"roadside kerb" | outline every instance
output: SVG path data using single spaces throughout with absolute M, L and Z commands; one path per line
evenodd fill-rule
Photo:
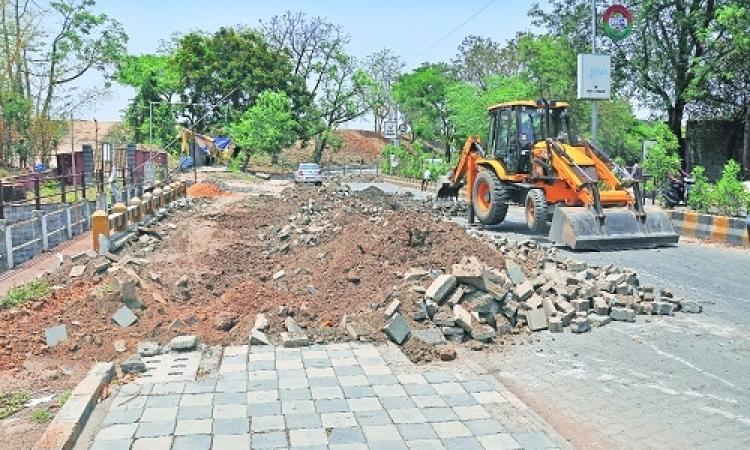
M 746 220 L 742 218 L 704 214 L 695 212 L 670 210 L 669 214 L 673 224 L 678 233 L 682 236 L 689 237 L 737 246 L 744 247 L 750 247 L 750 240 L 748 234 L 748 229 Z
M 115 372 L 113 363 L 97 363 L 93 367 L 72 392 L 70 396 L 49 425 L 41 437 L 31 449 L 36 450 L 68 450 L 73 448 L 77 439 L 93 411 L 105 385 L 109 384 L 114 376 Z

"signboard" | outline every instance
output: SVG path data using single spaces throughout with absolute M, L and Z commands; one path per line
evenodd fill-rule
M 631 12 L 625 6 L 618 4 L 614 4 L 607 8 L 603 14 L 602 23 L 602 27 L 605 35 L 616 41 L 619 41 L 625 38 L 632 32 L 633 24 L 633 17 Z
M 577 99 L 606 100 L 610 99 L 611 93 L 611 56 L 602 54 L 578 54 L 578 84 Z
M 383 124 L 383 134 L 386 139 L 396 139 L 398 136 L 398 125 L 396 121 L 385 121 Z

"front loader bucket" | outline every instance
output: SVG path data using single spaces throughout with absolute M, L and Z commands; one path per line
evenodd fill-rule
M 597 217 L 593 208 L 583 207 L 556 207 L 554 213 L 549 235 L 550 240 L 556 243 L 561 243 L 575 250 L 596 250 L 619 249 L 650 248 L 677 243 L 679 238 L 666 212 L 658 207 L 645 207 L 645 219 L 639 219 L 635 211 L 628 208 L 604 208 L 604 218 L 601 222 Z

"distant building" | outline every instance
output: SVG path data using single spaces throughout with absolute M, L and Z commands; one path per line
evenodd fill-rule
M 113 126 L 120 125 L 120 122 L 110 121 L 74 120 L 72 125 L 73 127 L 73 136 L 72 147 L 77 152 L 81 151 L 82 145 L 87 144 L 92 146 L 92 148 L 98 148 L 97 144 L 104 142 L 104 138 Z M 61 137 L 56 147 L 56 154 L 71 152 L 71 131 L 69 126 L 65 134 Z

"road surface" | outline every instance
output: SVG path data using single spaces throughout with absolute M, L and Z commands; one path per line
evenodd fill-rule
M 493 358 L 484 358 L 483 365 L 577 447 L 592 448 L 750 448 L 750 291 L 750 251 L 684 241 L 675 247 L 607 252 L 562 252 L 576 259 L 599 265 L 614 264 L 635 269 L 643 284 L 669 288 L 677 295 L 702 302 L 703 314 L 678 314 L 672 317 L 639 316 L 636 324 L 614 323 L 585 335 L 534 333 L 535 342 L 525 345 L 506 346 Z M 515 239 L 534 239 L 549 245 L 545 238 L 526 235 L 523 209 L 512 207 L 505 223 L 482 231 Z M 425 193 L 385 183 L 366 184 L 352 183 L 352 189 L 358 190 L 373 184 L 387 192 L 412 192 L 421 199 Z M 456 222 L 466 225 L 465 218 L 455 218 Z

